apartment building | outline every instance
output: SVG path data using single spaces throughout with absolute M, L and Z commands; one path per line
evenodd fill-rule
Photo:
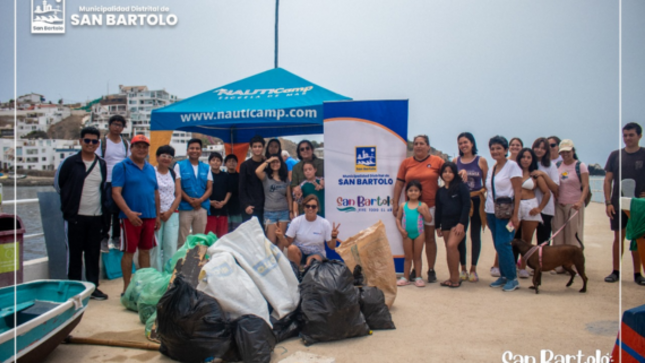
M 79 152 L 78 140 L 44 139 L 36 140 L 19 140 L 13 152 L 13 145 L 8 146 L 6 154 L 4 151 L 6 145 L 2 144 L 3 150 L 3 156 L 7 159 L 2 161 L 3 165 L 6 163 L 8 168 L 16 167 L 16 170 L 55 170 L 62 159 L 72 153 Z M 67 150 L 64 152 L 57 152 L 57 150 Z M 6 143 L 6 138 L 1 141 Z M 9 141 L 13 144 L 13 140 Z

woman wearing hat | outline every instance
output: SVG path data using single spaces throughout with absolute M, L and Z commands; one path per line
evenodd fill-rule
M 552 225 L 555 234 L 563 225 L 567 224 L 562 231 L 556 235 L 553 241 L 553 245 L 558 245 L 567 244 L 581 247 L 578 241 L 582 242 L 584 238 L 583 230 L 584 220 L 585 199 L 589 191 L 589 173 L 586 165 L 578 160 L 572 140 L 567 139 L 560 141 L 559 148 L 559 153 L 562 158 L 562 162 L 557 164 L 560 183 L 556 197 L 555 212 Z

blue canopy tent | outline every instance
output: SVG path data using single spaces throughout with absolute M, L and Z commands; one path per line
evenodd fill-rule
M 244 160 L 246 148 L 233 148 L 234 144 L 246 144 L 251 137 L 257 134 L 268 137 L 323 133 L 323 102 L 351 99 L 321 87 L 281 68 L 275 68 L 197 95 L 153 111 L 151 115 L 151 151 L 160 145 L 169 144 L 173 130 L 199 133 L 220 138 L 227 144 L 227 152 L 239 151 L 238 159 Z

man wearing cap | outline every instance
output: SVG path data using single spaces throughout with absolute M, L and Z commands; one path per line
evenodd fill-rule
M 179 221 L 180 225 L 179 238 L 176 248 L 181 248 L 184 244 L 191 230 L 193 234 L 201 234 L 205 233 L 210 207 L 210 197 L 212 189 L 213 177 L 210 170 L 210 166 L 198 160 L 202 153 L 202 140 L 194 138 L 187 142 L 187 150 L 188 158 L 179 162 L 175 165 L 174 171 L 178 179 L 181 179 L 182 195 L 182 199 L 179 206 Z
M 155 170 L 145 159 L 148 154 L 150 142 L 144 135 L 136 135 L 131 141 L 131 156 L 114 166 L 112 177 L 112 197 L 120 209 L 121 224 L 124 234 L 121 245 L 121 249 L 124 253 L 121 263 L 124 282 L 124 293 L 130 283 L 133 255 L 139 248 L 139 268 L 150 267 L 150 250 L 156 245 L 154 233 L 161 226 L 160 215 L 160 200 Z
M 605 166 L 606 173 L 603 188 L 607 215 L 610 219 L 610 226 L 614 234 L 612 254 L 613 258 L 613 272 L 605 278 L 606 282 L 612 283 L 620 280 L 619 268 L 624 246 L 625 232 L 629 217 L 621 210 L 619 200 L 621 195 L 620 190 L 620 180 L 631 179 L 635 181 L 634 195 L 641 198 L 645 198 L 645 148 L 638 146 L 642 135 L 642 127 L 636 123 L 628 123 L 622 129 L 625 146 L 622 150 L 616 150 L 611 153 Z M 632 260 L 634 268 L 634 281 L 640 285 L 645 285 L 645 279 L 641 274 L 641 263 L 638 251 L 632 250 Z
M 54 185 L 60 196 L 65 227 L 68 257 L 68 269 L 67 273 L 70 280 L 82 280 L 83 265 L 85 265 L 85 274 L 87 281 L 94 283 L 96 288 L 89 298 L 97 300 L 104 300 L 109 297 L 99 290 L 99 270 L 100 244 L 104 229 L 103 216 L 104 189 L 107 173 L 105 161 L 96 155 L 95 151 L 98 146 L 100 134 L 99 130 L 93 127 L 86 127 L 81 130 L 79 142 L 81 146 L 80 152 L 65 159 L 57 169 Z

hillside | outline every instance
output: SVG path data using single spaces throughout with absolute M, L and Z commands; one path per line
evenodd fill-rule
M 51 126 L 47 132 L 48 137 L 52 139 L 65 139 L 69 140 L 76 139 L 80 138 L 80 131 L 82 127 L 82 123 L 83 115 L 78 115 L 72 114 L 72 115 L 55 124 Z

